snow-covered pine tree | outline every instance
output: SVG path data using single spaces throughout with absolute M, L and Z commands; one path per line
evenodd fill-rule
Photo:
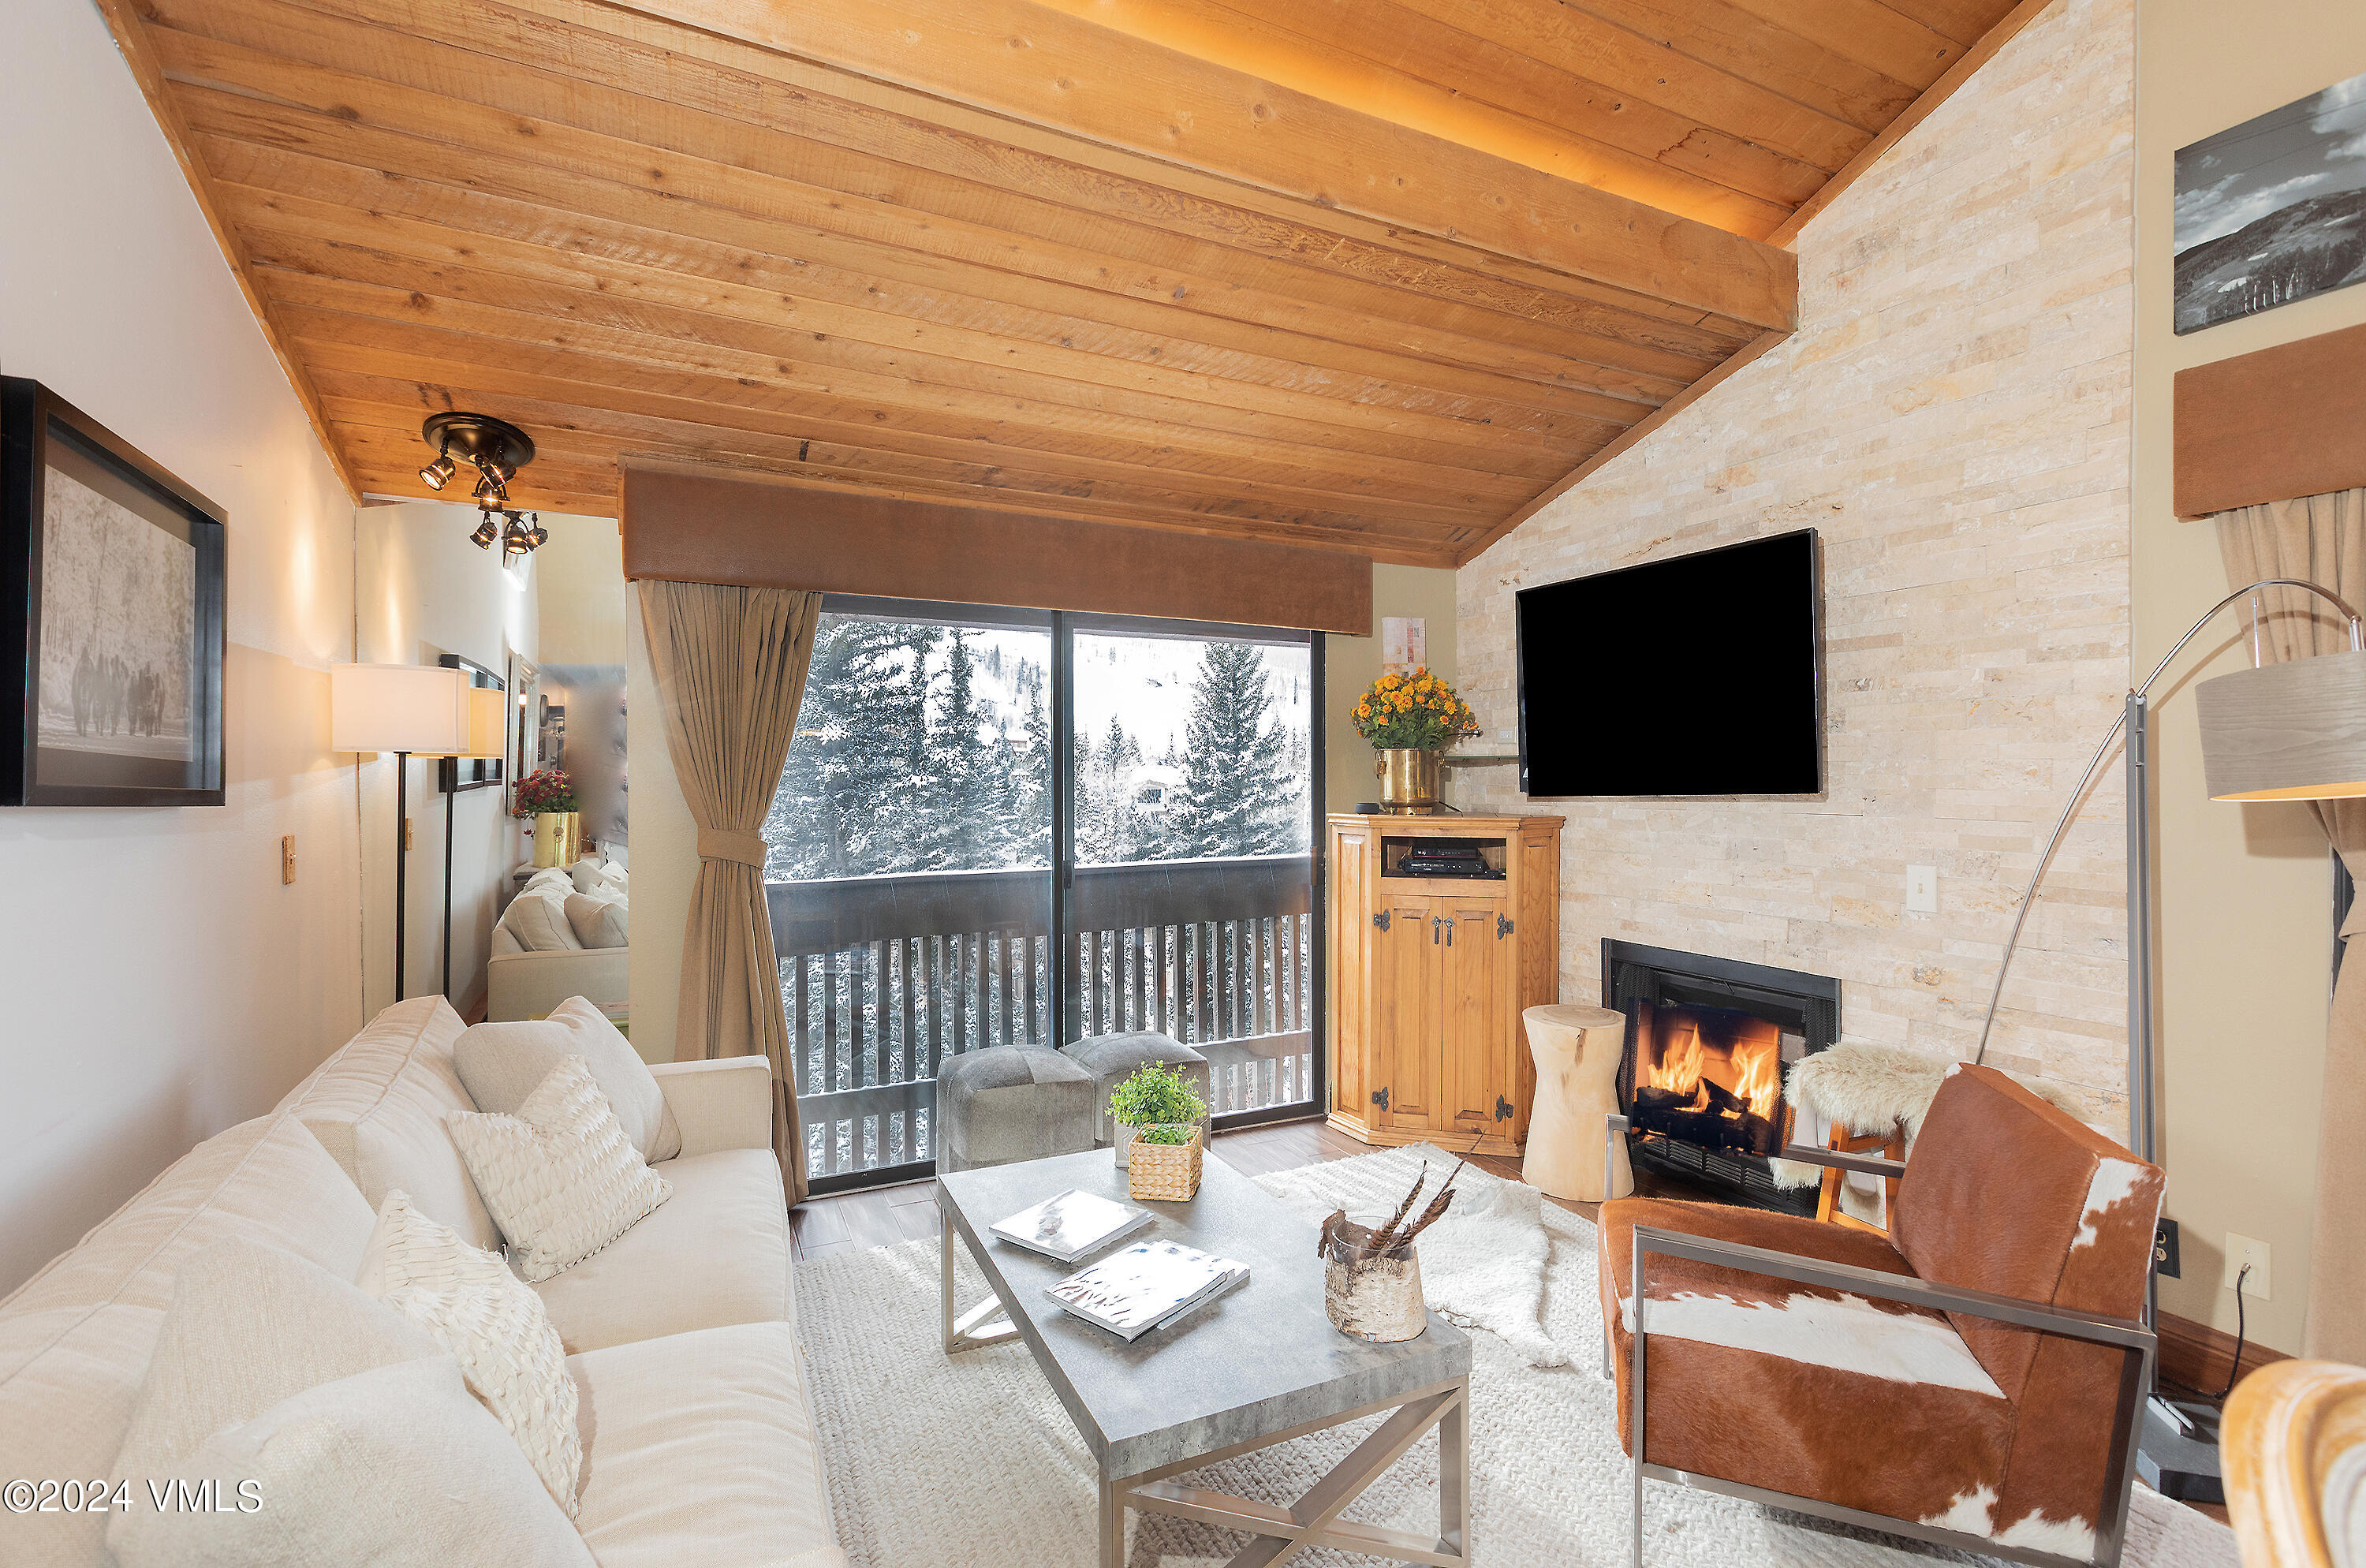
M 1305 849 L 1303 781 L 1294 775 L 1287 732 L 1274 721 L 1268 673 L 1260 649 L 1242 642 L 1208 643 L 1194 676 L 1181 766 L 1183 777 L 1167 815 L 1165 852 L 1177 858 L 1283 853 Z

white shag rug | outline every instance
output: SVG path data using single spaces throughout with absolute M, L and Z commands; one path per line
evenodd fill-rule
M 939 1338 L 937 1243 L 918 1241 L 835 1255 L 797 1267 L 795 1290 L 839 1538 L 856 1568 L 1091 1568 L 1096 1494 L 1090 1456 L 1023 1345 L 1015 1343 L 945 1357 Z M 1599 1377 L 1594 1229 L 1583 1218 L 1545 1203 L 1536 1220 L 1547 1242 L 1539 1337 L 1571 1358 L 1568 1364 L 1538 1369 L 1500 1332 L 1473 1331 L 1470 1549 L 1479 1568 L 1615 1568 L 1628 1562 L 1628 1466 L 1614 1432 L 1612 1386 Z M 1647 1562 L 1659 1568 L 1905 1568 L 1931 1560 L 1990 1561 L 1896 1542 L 1728 1498 L 1653 1483 L 1646 1486 Z M 1241 1457 L 1196 1473 L 1195 1483 L 1288 1506 L 1339 1461 L 1380 1416 Z M 2231 1530 L 2138 1486 L 2126 1568 L 2238 1568 Z M 1258 1179 L 1287 1201 L 1385 1213 L 1402 1195 L 1419 1157 L 1398 1149 Z M 1346 1517 L 1420 1533 L 1436 1529 L 1436 1447 L 1433 1433 L 1358 1499 Z M 1170 1517 L 1129 1513 L 1129 1568 L 1214 1568 L 1245 1545 L 1244 1537 Z M 1429 1293 L 1472 1291 L 1484 1270 L 1430 1267 L 1439 1222 L 1420 1244 Z M 1525 1307 L 1480 1302 L 1472 1319 L 1523 1325 Z M 1292 1562 L 1334 1568 L 1380 1561 L 1315 1550 Z M 963 1254 L 958 1264 L 963 1303 L 978 1299 L 984 1282 Z M 1255 1324 L 1219 1314 L 1197 1332 L 1248 1336 Z

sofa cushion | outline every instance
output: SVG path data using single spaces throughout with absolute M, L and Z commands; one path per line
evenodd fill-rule
M 527 1281 L 545 1280 L 606 1247 L 670 1196 L 670 1184 L 652 1171 L 631 1144 L 581 1056 L 568 1055 L 512 1115 L 455 1111 L 449 1117 L 451 1132 L 508 1240 L 512 1260 Z
M 466 1030 L 454 1047 L 454 1066 L 477 1111 L 512 1115 L 568 1055 L 581 1055 L 637 1151 L 649 1163 L 670 1159 L 681 1151 L 681 1134 L 653 1074 L 620 1031 L 590 1002 L 577 996 L 561 1002 L 546 1020 L 480 1023 Z
M 603 1250 L 536 1286 L 567 1349 L 576 1353 L 698 1329 L 745 1323 L 794 1322 L 790 1236 L 779 1167 L 769 1148 L 725 1150 L 675 1159 L 654 1168 L 670 1182 L 674 1196 Z
M 389 1190 L 402 1189 L 422 1213 L 459 1232 L 470 1244 L 490 1250 L 499 1247 L 499 1233 L 444 1122 L 448 1113 L 475 1109 L 452 1064 L 452 1050 L 465 1026 L 441 996 L 400 1001 L 380 1013 L 280 1103 L 301 1119 L 356 1185 L 373 1216 Z
M 603 891 L 592 894 L 569 894 L 563 902 L 564 913 L 580 945 L 587 950 L 613 949 L 629 946 L 629 907 L 625 897 Z
M 498 1255 L 471 1247 L 454 1232 L 416 1213 L 402 1192 L 389 1193 L 368 1244 L 357 1284 L 433 1337 L 459 1364 L 470 1389 L 514 1438 L 562 1513 L 574 1516 L 580 1465 L 576 1423 L 577 1391 L 565 1368 L 566 1352 L 539 1297 Z
M 835 1568 L 845 1562 L 837 1543 L 794 1334 L 784 1323 L 709 1328 L 586 1352 L 569 1361 L 580 1385 L 586 1464 L 578 1528 L 603 1568 L 788 1568 L 792 1564 Z
M 121 1448 L 179 1269 L 194 1254 L 225 1238 L 241 1237 L 284 1248 L 345 1280 L 358 1269 L 374 1216 L 353 1185 L 300 1122 L 286 1116 L 244 1122 L 201 1144 L 0 1304 L 0 1478 L 108 1474 Z M 6 1523 L 10 1557 L 36 1562 L 99 1561 L 106 1515 L 57 1513 L 12 1517 Z
M 283 1249 L 242 1238 L 226 1238 L 190 1257 L 179 1270 L 124 1441 L 107 1474 L 131 1483 L 135 1492 L 189 1476 L 188 1462 L 214 1433 L 245 1423 L 296 1393 L 375 1368 L 437 1355 L 441 1348 L 426 1332 L 353 1283 Z M 110 1545 L 119 1540 L 134 1514 L 118 1511 L 108 1524 Z
M 191 1457 L 182 1475 L 212 1479 L 224 1506 L 208 1513 L 141 1507 L 115 1516 L 110 1539 L 122 1568 L 442 1568 L 457 1563 L 500 1564 L 503 1568 L 594 1568 L 588 1548 L 550 1500 L 499 1424 L 472 1398 L 450 1357 L 431 1357 L 395 1363 L 299 1392 L 253 1418 L 217 1432 Z M 242 1508 L 242 1486 L 258 1506 Z
M 508 931 L 526 952 L 575 951 L 584 947 L 567 918 L 563 899 L 569 894 L 539 891 L 531 886 L 510 902 L 499 923 L 501 929 Z

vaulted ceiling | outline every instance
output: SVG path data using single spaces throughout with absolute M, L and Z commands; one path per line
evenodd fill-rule
M 298 390 L 355 495 L 423 496 L 422 418 L 462 407 L 524 425 L 540 450 L 511 491 L 525 506 L 613 513 L 620 454 L 723 462 L 809 483 L 1144 525 L 1276 538 L 1424 565 L 1458 564 L 1792 326 L 1797 227 L 2037 11 L 2044 0 L 100 0 Z

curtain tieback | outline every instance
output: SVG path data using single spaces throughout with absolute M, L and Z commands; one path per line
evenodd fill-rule
M 753 866 L 760 870 L 765 864 L 768 846 L 760 834 L 701 827 L 697 833 L 697 852 L 703 860 L 723 861 Z

